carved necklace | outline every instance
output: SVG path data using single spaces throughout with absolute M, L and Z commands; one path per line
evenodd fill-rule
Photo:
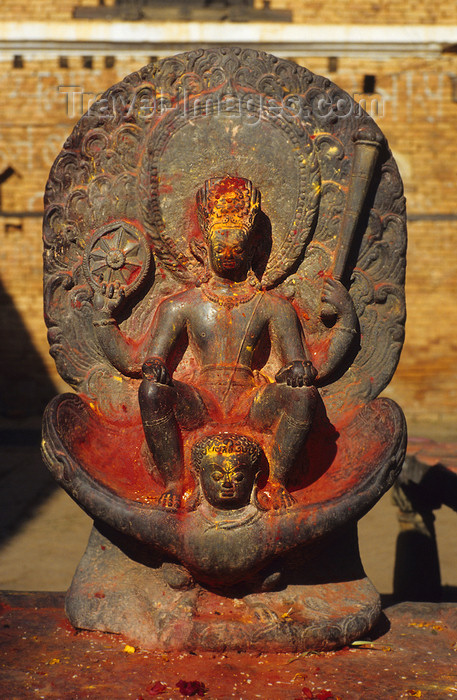
M 240 305 L 248 302 L 255 297 L 259 290 L 255 288 L 243 295 L 235 293 L 229 296 L 222 295 L 218 295 L 214 290 L 210 290 L 206 284 L 202 284 L 201 289 L 205 297 L 214 303 L 218 304 L 228 309 L 231 309 Z

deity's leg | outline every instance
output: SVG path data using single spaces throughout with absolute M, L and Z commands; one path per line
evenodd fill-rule
M 261 429 L 274 427 L 274 441 L 270 457 L 270 475 L 269 479 L 273 486 L 278 486 L 273 498 L 274 507 L 286 507 L 292 504 L 294 500 L 287 490 L 286 485 L 296 458 L 306 441 L 313 419 L 317 403 L 317 390 L 313 387 L 293 387 L 283 384 L 270 384 L 265 387 L 260 395 L 254 400 L 250 413 L 250 420 L 254 426 Z
M 164 507 L 174 509 L 179 507 L 181 500 L 183 488 L 184 466 L 180 425 L 187 428 L 197 427 L 206 421 L 206 408 L 200 396 L 195 389 L 180 382 L 173 382 L 172 386 L 155 382 L 144 378 L 139 389 L 139 402 L 146 441 L 151 452 L 157 469 L 165 485 L 165 491 L 158 502 Z
M 153 456 L 156 467 L 165 485 L 165 491 L 160 500 L 161 505 L 170 508 L 177 508 L 180 504 L 182 493 L 182 485 L 184 468 L 182 455 L 180 430 L 174 413 L 175 397 L 175 388 L 144 379 L 139 388 L 139 402 L 146 441 Z

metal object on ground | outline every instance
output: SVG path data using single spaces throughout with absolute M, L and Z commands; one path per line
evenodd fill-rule
M 399 508 L 398 517 L 400 530 L 397 540 L 394 580 L 394 596 L 401 600 L 410 600 L 433 601 L 440 600 L 442 595 L 440 569 L 435 527 L 435 518 L 434 511 L 445 505 L 457 511 L 457 443 L 437 443 L 431 440 L 410 438 L 405 462 L 392 492 L 394 504 Z

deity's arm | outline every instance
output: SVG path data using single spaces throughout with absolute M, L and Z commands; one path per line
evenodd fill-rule
M 178 317 L 179 307 L 172 304 L 170 300 L 164 300 L 158 306 L 153 318 L 140 338 L 134 339 L 127 336 L 121 331 L 113 314 L 106 306 L 94 314 L 93 324 L 95 329 L 97 339 L 106 356 L 113 366 L 126 376 L 141 376 L 141 366 L 147 358 L 153 356 L 159 357 L 166 363 L 170 352 L 182 330 L 183 323 Z
M 173 357 L 180 344 L 185 332 L 187 322 L 186 303 L 180 294 L 179 298 L 175 297 L 171 297 L 162 301 L 157 308 L 150 331 L 142 349 L 142 361 L 152 357 L 160 359 L 172 372 Z
M 328 331 L 327 336 L 320 348 L 313 352 L 313 363 L 318 372 L 317 383 L 321 382 L 334 373 L 345 359 L 358 332 L 358 318 L 351 298 L 348 292 L 340 282 L 330 278 L 325 282 L 322 298 L 323 303 L 332 305 L 335 311 L 336 320 Z
M 277 348 L 283 363 L 286 364 L 295 361 L 309 361 L 310 357 L 303 336 L 302 328 L 296 312 L 291 303 L 276 296 L 271 298 L 272 306 L 272 311 L 269 322 L 269 327 L 271 339 Z
M 276 374 L 275 379 L 277 383 L 285 383 L 293 387 L 312 386 L 317 373 L 310 359 L 303 334 L 303 330 L 294 307 L 285 299 L 273 298 L 271 307 L 272 311 L 270 319 L 270 336 L 280 355 L 283 365 L 280 371 Z
M 99 314 L 93 322 L 98 342 L 110 363 L 124 375 L 137 377 L 141 375 L 141 350 L 145 339 L 135 340 L 125 335 L 120 329 L 115 318 L 109 316 L 101 317 Z

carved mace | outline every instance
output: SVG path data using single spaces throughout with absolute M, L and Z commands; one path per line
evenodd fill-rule
M 360 127 L 354 135 L 353 139 L 355 143 L 353 159 L 345 207 L 342 219 L 332 268 L 329 272 L 333 278 L 342 282 L 346 272 L 348 258 L 352 247 L 357 226 L 371 181 L 383 139 L 382 134 L 376 132 L 373 128 Z M 326 303 L 322 305 L 321 317 L 326 320 L 334 316 L 333 306 Z

